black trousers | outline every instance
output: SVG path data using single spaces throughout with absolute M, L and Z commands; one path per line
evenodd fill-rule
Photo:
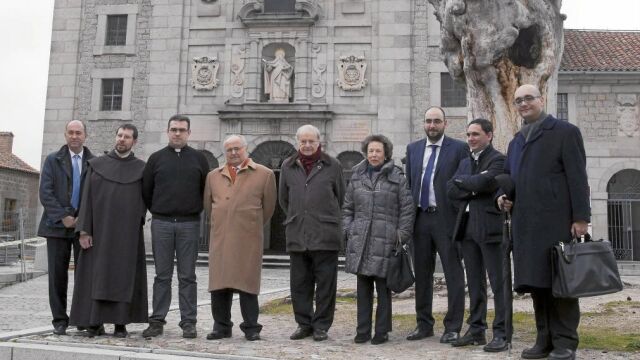
M 49 301 L 53 319 L 51 323 L 55 326 L 59 325 L 68 326 L 69 318 L 67 311 L 67 303 L 68 273 L 72 246 L 73 248 L 74 264 L 78 264 L 78 259 L 80 248 L 78 236 L 71 238 L 47 238 L 48 281 Z
M 445 332 L 460 332 L 464 315 L 465 292 L 464 274 L 461 262 L 456 249 L 453 245 L 447 230 L 440 221 L 436 213 L 427 213 L 418 209 L 415 222 L 414 244 L 415 293 L 417 326 L 424 331 L 432 330 L 434 323 L 434 319 L 432 314 L 433 294 L 433 277 L 436 260 L 436 251 L 439 255 L 442 263 L 448 293 L 448 309 L 444 319 Z
M 213 329 L 225 332 L 231 331 L 233 324 L 231 320 L 231 307 L 233 299 L 233 292 L 239 292 L 241 313 L 243 318 L 243 323 L 240 324 L 240 329 L 246 334 L 259 333 L 263 327 L 258 323 L 259 309 L 258 298 L 256 294 L 252 294 L 233 289 L 222 289 L 211 292 L 211 308 L 214 321 Z
M 295 320 L 300 327 L 327 330 L 331 327 L 334 317 L 336 298 L 338 262 L 338 251 L 306 251 L 304 252 L 290 252 L 290 259 L 291 263 L 290 278 L 291 297 Z M 315 313 L 314 310 L 314 292 L 315 294 Z
M 579 340 L 577 330 L 580 318 L 579 299 L 561 298 L 554 298 L 550 289 L 535 289 L 531 294 L 533 302 L 537 332 L 537 336 L 536 343 L 545 346 L 551 345 L 555 349 L 570 349 L 576 351 Z
M 375 284 L 377 295 L 377 303 L 375 323 L 375 334 L 386 334 L 392 330 L 392 303 L 391 292 L 386 285 L 386 279 L 376 277 L 357 275 L 357 334 L 361 334 L 370 335 L 372 326 L 373 298 L 373 289 Z
M 469 290 L 470 306 L 470 314 L 467 320 L 470 333 L 484 333 L 487 327 L 486 319 L 487 309 L 487 301 L 486 272 L 489 276 L 490 285 L 494 295 L 494 299 L 495 317 L 493 323 L 493 338 L 503 338 L 506 336 L 505 327 L 505 320 L 506 316 L 505 311 L 504 292 L 502 268 L 502 256 L 500 243 L 477 243 L 469 232 L 467 226 L 467 231 L 462 242 L 462 250 L 466 270 L 467 284 Z

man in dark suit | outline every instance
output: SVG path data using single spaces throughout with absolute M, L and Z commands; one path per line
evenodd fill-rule
M 501 248 L 502 236 L 502 216 L 494 204 L 495 192 L 498 188 L 495 177 L 503 172 L 505 156 L 492 147 L 493 129 L 492 123 L 485 119 L 475 119 L 467 125 L 467 141 L 470 151 L 469 156 L 461 161 L 456 173 L 447 185 L 449 198 L 460 202 L 458 216 L 454 230 L 453 241 L 460 241 L 465 265 L 470 301 L 470 315 L 468 319 L 469 328 L 466 334 L 452 344 L 453 346 L 480 345 L 486 344 L 486 334 L 487 294 L 485 269 L 488 274 L 494 297 L 495 317 L 493 323 L 493 340 L 483 348 L 488 352 L 498 352 L 507 350 L 505 327 L 505 311 Z
M 425 114 L 424 129 L 427 137 L 407 145 L 406 175 L 417 210 L 414 235 L 415 292 L 417 327 L 406 339 L 411 340 L 419 340 L 433 335 L 434 319 L 432 315 L 433 289 L 433 275 L 435 268 L 435 259 L 436 251 L 440 256 L 448 291 L 448 310 L 444 320 L 445 331 L 439 341 L 443 343 L 450 343 L 458 339 L 464 313 L 464 275 L 459 255 L 451 241 L 451 237 L 456 215 L 456 210 L 446 194 L 446 183 L 453 175 L 461 159 L 468 155 L 466 143 L 448 137 L 444 135 L 447 124 L 443 110 L 438 107 L 430 107 Z
M 509 201 L 503 195 L 497 198 L 498 207 L 512 212 L 513 253 L 514 261 L 514 291 L 531 293 L 535 315 L 537 334 L 535 346 L 522 351 L 522 358 L 574 359 L 579 340 L 577 331 L 580 315 L 578 299 L 556 298 L 551 293 L 551 248 L 561 241 L 565 242 L 586 234 L 590 217 L 589 192 L 586 169 L 586 158 L 583 140 L 579 128 L 565 121 L 560 121 L 544 112 L 544 100 L 538 88 L 532 85 L 523 85 L 516 90 L 514 98 L 519 113 L 525 123 L 509 144 L 505 169 L 515 183 L 515 199 Z
M 68 272 L 71 250 L 73 245 L 74 263 L 77 263 L 80 247 L 75 230 L 75 226 L 80 200 L 81 190 L 87 167 L 87 161 L 93 157 L 89 149 L 83 146 L 86 139 L 86 128 L 83 122 L 75 119 L 67 123 L 64 134 L 66 143 L 59 151 L 49 154 L 45 160 L 42 168 L 39 191 L 40 200 L 44 209 L 38 231 L 38 235 L 47 239 L 49 291 L 49 300 L 53 318 L 54 334 L 59 335 L 65 335 L 69 319 L 66 309 L 67 303 Z

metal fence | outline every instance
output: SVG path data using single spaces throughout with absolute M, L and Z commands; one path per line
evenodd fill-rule
M 608 223 L 608 234 L 617 260 L 627 260 L 640 261 L 640 199 L 616 199 L 614 200 L 608 200 L 607 207 L 608 213 L 607 217 Z
M 19 266 L 20 278 L 21 281 L 26 281 L 27 268 L 32 267 L 36 256 L 36 249 L 43 244 L 43 239 L 35 238 L 37 221 L 36 217 L 37 209 L 5 209 L 2 218 L 2 222 L 0 226 L 0 266 L 5 267 L 12 267 Z M 12 272 L 10 269 L 6 271 Z

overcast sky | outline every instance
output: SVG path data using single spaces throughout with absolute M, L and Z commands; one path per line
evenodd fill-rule
M 10 131 L 14 133 L 14 153 L 39 170 L 45 104 L 53 6 L 53 0 L 0 0 L 0 67 L 0 131 Z M 566 28 L 585 29 L 640 30 L 640 0 L 564 0 L 562 10 L 568 17 L 565 23 Z

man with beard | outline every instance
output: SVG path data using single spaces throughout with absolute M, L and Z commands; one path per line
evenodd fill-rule
M 264 225 L 268 223 L 274 211 L 276 202 L 276 192 L 275 177 L 273 171 L 262 165 L 256 163 L 248 156 L 246 139 L 240 135 L 231 135 L 223 143 L 227 164 L 211 171 L 207 176 L 204 197 L 204 208 L 211 220 L 211 239 L 209 251 L 209 290 L 211 294 L 211 307 L 214 323 L 212 332 L 207 335 L 208 341 L 231 337 L 233 324 L 230 311 L 234 292 L 239 292 L 240 305 L 243 322 L 240 327 L 248 341 L 260 340 L 262 326 L 258 322 L 259 311 L 258 298 L 260 283 L 263 251 Z
M 440 338 L 440 343 L 451 343 L 458 340 L 464 314 L 464 275 L 460 258 L 451 241 L 452 232 L 456 216 L 456 210 L 447 196 L 446 183 L 454 174 L 460 161 L 468 155 L 466 143 L 444 136 L 447 123 L 443 109 L 431 106 L 425 113 L 424 128 L 427 137 L 407 145 L 406 175 L 417 210 L 415 222 L 414 239 L 415 293 L 417 325 L 416 329 L 408 335 L 407 340 L 417 340 L 433 336 L 434 319 L 432 315 L 433 289 L 433 275 L 435 268 L 436 251 L 440 256 L 446 282 L 448 301 L 448 311 L 444 318 L 445 333 Z
M 145 163 L 134 156 L 131 150 L 137 141 L 138 132 L 136 127 L 127 123 L 117 128 L 115 149 L 106 155 L 90 160 L 88 164 L 87 180 L 84 186 L 76 230 L 80 235 L 79 241 L 82 249 L 76 270 L 76 277 L 70 319 L 70 324 L 86 327 L 90 337 L 104 334 L 104 323 L 115 324 L 114 337 L 127 337 L 126 323 L 148 323 L 145 252 L 142 226 L 146 210 L 142 196 L 142 176 Z
M 320 140 L 320 132 L 314 125 L 303 125 L 297 130 L 296 139 L 299 145 L 298 152 L 283 162 L 279 184 L 279 202 L 286 215 L 286 245 L 291 261 L 290 281 L 292 305 L 298 328 L 289 338 L 296 341 L 312 335 L 315 341 L 327 340 L 327 332 L 333 321 L 335 309 L 338 265 L 338 255 L 343 239 L 342 222 L 340 216 L 345 190 L 342 168 L 339 161 L 322 151 Z M 314 291 L 315 293 L 315 312 L 314 309 Z

